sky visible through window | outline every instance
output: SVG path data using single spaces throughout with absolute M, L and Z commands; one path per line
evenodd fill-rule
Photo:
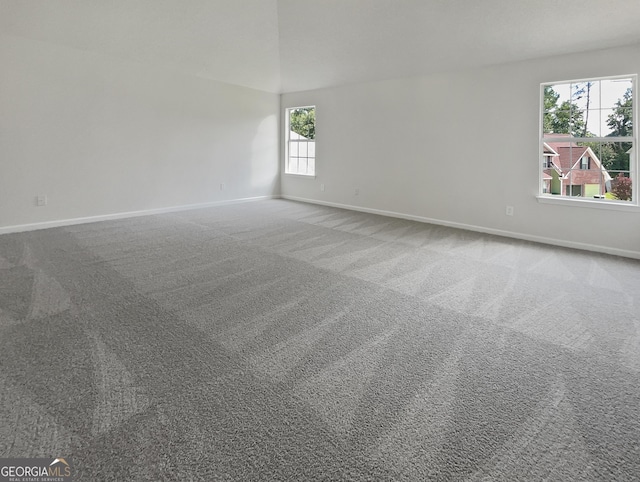
M 609 79 L 592 81 L 592 83 L 588 98 L 589 106 L 589 116 L 583 115 L 583 117 L 587 122 L 587 131 L 596 137 L 605 137 L 612 133 L 612 129 L 607 125 L 608 116 L 613 113 L 617 101 L 622 99 L 626 91 L 632 87 L 632 78 L 621 78 L 619 79 Z M 572 101 L 581 111 L 586 111 L 587 107 L 587 97 L 586 92 L 576 95 L 576 91 L 585 88 L 587 82 L 575 82 L 571 83 L 561 83 L 550 85 L 559 96 L 557 103 L 559 107 L 564 101 Z

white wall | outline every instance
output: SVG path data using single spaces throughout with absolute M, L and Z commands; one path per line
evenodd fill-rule
M 538 189 L 539 84 L 543 82 L 640 72 L 640 45 L 624 48 L 510 64 L 475 70 L 346 86 L 282 95 L 281 109 L 302 105 L 317 105 L 317 139 L 316 179 L 307 179 L 283 174 L 281 182 L 283 196 L 354 206 L 367 210 L 381 210 L 473 226 L 493 232 L 505 231 L 529 239 L 546 238 L 567 245 L 587 244 L 599 250 L 640 257 L 640 211 L 624 212 L 537 203 L 536 196 Z M 506 205 L 515 206 L 515 216 L 505 216 Z M 321 193 L 320 184 L 326 185 Z
M 1 35 L 0 43 L 0 228 L 41 222 L 220 201 L 231 199 L 273 195 L 279 193 L 278 148 L 279 96 L 114 59 L 107 56 L 10 36 Z M 48 195 L 48 206 L 35 207 L 35 195 Z

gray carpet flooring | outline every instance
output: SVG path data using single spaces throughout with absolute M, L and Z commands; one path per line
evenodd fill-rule
M 564 249 L 419 223 L 282 200 L 273 200 L 0 236 L 0 457 L 64 457 L 73 464 L 76 480 L 234 480 L 291 480 L 640 481 L 640 263 L 633 260 Z

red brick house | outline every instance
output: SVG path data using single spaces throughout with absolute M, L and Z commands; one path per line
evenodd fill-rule
M 590 147 L 578 146 L 576 142 L 566 141 L 544 142 L 543 147 L 543 192 L 547 193 L 587 197 L 602 196 L 606 193 L 612 179 L 607 170 L 603 168 L 601 162 Z

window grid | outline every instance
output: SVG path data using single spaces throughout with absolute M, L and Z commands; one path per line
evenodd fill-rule
M 285 127 L 285 173 L 308 176 L 315 176 L 315 106 L 286 108 L 285 113 L 286 122 Z M 313 133 L 308 138 L 295 131 L 296 127 L 293 126 L 294 121 L 293 117 L 301 112 L 307 113 L 307 128 Z
M 636 174 L 638 161 L 636 151 L 636 97 L 637 75 L 620 76 L 541 84 L 540 186 L 539 193 L 552 197 L 586 197 L 610 202 L 638 205 Z M 549 145 L 564 150 L 553 159 L 559 160 L 561 174 L 556 173 L 549 159 Z M 631 86 L 613 102 L 609 91 L 616 91 L 610 87 L 619 81 L 622 87 Z M 564 131 L 549 130 L 553 120 L 565 122 Z M 555 104 L 549 108 L 547 95 L 547 87 L 556 95 Z M 587 93 L 587 103 L 582 110 L 575 100 L 583 99 Z M 627 186 L 621 190 L 615 187 L 619 184 Z M 593 154 L 585 151 L 585 147 L 590 147 Z M 615 193 L 628 193 L 616 198 Z M 609 90 L 603 92 L 603 85 L 607 85 Z M 616 179 L 620 175 L 629 181 Z M 564 101 L 561 105 L 557 105 L 558 100 Z M 618 157 L 613 159 L 612 152 Z M 589 153 L 588 160 L 583 158 Z

